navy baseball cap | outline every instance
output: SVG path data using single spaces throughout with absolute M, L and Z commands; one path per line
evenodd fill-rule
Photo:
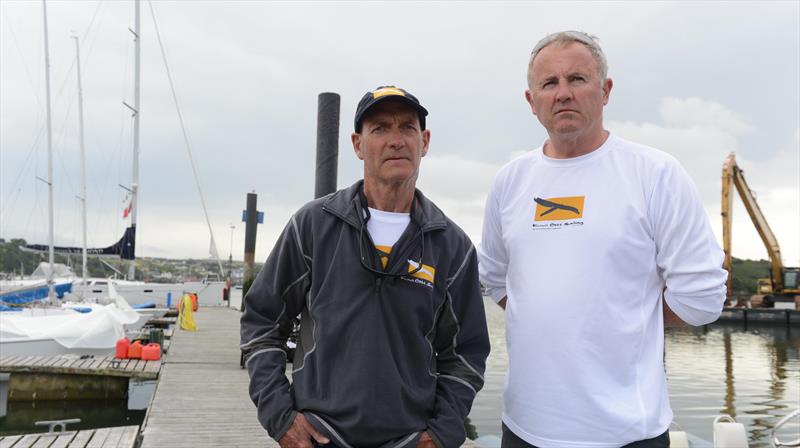
M 367 92 L 358 103 L 354 121 L 355 132 L 360 133 L 364 116 L 375 105 L 387 100 L 399 101 L 405 103 L 415 109 L 418 113 L 421 129 L 425 131 L 426 125 L 425 117 L 428 115 L 428 111 L 423 107 L 415 96 L 403 89 L 393 86 L 380 86 L 374 90 Z

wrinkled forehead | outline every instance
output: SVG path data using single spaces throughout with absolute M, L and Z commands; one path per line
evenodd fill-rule
M 363 119 L 364 124 L 380 122 L 407 122 L 412 121 L 419 125 L 420 123 L 417 110 L 406 103 L 402 101 L 392 99 L 388 99 L 375 105 L 368 110 Z
M 554 42 L 542 48 L 535 56 L 531 64 L 531 73 L 533 78 L 540 79 L 562 73 L 572 73 L 595 72 L 599 70 L 598 64 L 588 48 L 583 43 L 573 41 L 571 42 Z

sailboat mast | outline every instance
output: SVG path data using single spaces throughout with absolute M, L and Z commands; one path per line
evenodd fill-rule
M 83 232 L 82 251 L 82 267 L 83 289 L 83 297 L 87 298 L 87 219 L 86 196 L 87 195 L 86 184 L 85 150 L 84 129 L 83 103 L 80 59 L 79 40 L 77 36 L 72 36 L 75 41 L 77 74 L 78 100 L 79 130 L 79 134 L 81 158 L 81 177 L 82 181 L 80 198 L 82 206 L 82 228 Z
M 48 289 L 48 296 L 51 304 L 56 304 L 54 278 L 54 209 L 53 186 L 53 159 L 52 138 L 50 84 L 49 42 L 48 38 L 47 11 L 46 0 L 43 0 L 44 43 L 45 63 L 46 105 L 47 146 L 48 144 L 48 175 L 47 179 L 48 191 L 48 227 L 49 239 L 49 272 L 47 277 Z
M 135 24 L 134 28 L 135 44 L 135 65 L 134 98 L 134 130 L 133 159 L 132 164 L 133 168 L 131 189 L 132 193 L 131 206 L 131 226 L 135 230 L 137 225 L 138 207 L 139 167 L 140 101 L 140 45 L 141 41 L 140 20 L 140 0 L 135 0 Z M 135 276 L 135 255 L 134 259 L 130 260 L 128 275 L 128 280 L 134 280 Z

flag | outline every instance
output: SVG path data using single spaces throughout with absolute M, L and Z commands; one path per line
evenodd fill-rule
M 132 198 L 131 200 L 128 204 L 128 206 L 124 208 L 123 213 L 123 218 L 128 218 L 132 210 Z

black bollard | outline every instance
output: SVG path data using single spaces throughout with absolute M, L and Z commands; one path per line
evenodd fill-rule
M 340 110 L 340 94 L 325 92 L 318 95 L 318 110 L 315 190 L 314 197 L 318 198 L 336 191 L 337 187 L 338 148 Z

